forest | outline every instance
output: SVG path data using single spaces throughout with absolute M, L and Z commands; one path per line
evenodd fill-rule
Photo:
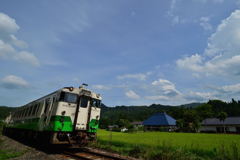
M 232 98 L 231 102 L 226 102 L 219 100 L 210 100 L 206 103 L 194 103 L 185 105 L 175 106 L 167 106 L 159 104 L 153 104 L 149 106 L 124 106 L 108 107 L 104 105 L 102 106 L 101 119 L 101 128 L 107 128 L 108 125 L 116 125 L 128 127 L 131 127 L 130 122 L 139 121 L 143 121 L 155 113 L 160 112 L 165 112 L 177 120 L 177 125 L 180 131 L 193 132 L 197 131 L 201 125 L 201 121 L 207 118 L 219 118 L 224 120 L 227 117 L 231 117 L 240 116 L 240 101 L 233 100 Z
M 183 131 L 191 132 L 195 132 L 201 125 L 201 121 L 205 119 L 214 117 L 216 118 L 220 117 L 224 118 L 229 117 L 240 116 L 240 101 L 238 101 L 233 99 L 229 102 L 225 102 L 221 100 L 210 100 L 205 103 L 192 103 L 183 105 L 175 106 L 157 104 L 153 104 L 148 106 L 121 106 L 109 107 L 103 104 L 102 104 L 101 108 L 102 108 L 101 112 L 100 127 L 102 128 L 106 128 L 110 125 L 117 125 L 121 127 L 131 127 L 131 122 L 139 121 L 143 121 L 152 115 L 159 112 L 165 112 L 177 120 L 177 126 Z M 17 107 L 12 107 L 0 106 L 0 120 L 5 119 L 9 112 L 14 111 Z

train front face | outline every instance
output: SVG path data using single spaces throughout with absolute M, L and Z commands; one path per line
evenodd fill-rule
M 69 104 L 71 103 L 61 102 L 60 100 L 56 114 L 58 115 L 62 115 L 62 117 L 69 117 L 71 127 L 67 130 L 62 131 L 60 130 L 53 136 L 52 143 L 58 144 L 71 143 L 81 144 L 85 144 L 95 139 L 97 130 L 99 127 L 100 111 L 102 110 L 100 109 L 101 103 L 101 97 L 100 95 L 88 90 L 84 88 L 74 88 L 73 90 L 71 89 L 63 89 L 64 96 L 68 96 L 65 98 L 70 98 L 78 93 L 78 97 L 75 105 Z

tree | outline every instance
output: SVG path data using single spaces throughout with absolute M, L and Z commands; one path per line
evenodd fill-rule
M 195 129 L 199 129 L 200 126 L 199 117 L 196 111 L 196 110 L 189 109 L 185 111 L 183 119 L 184 121 L 184 130 L 188 132 L 194 132 L 198 131 Z
M 204 119 L 212 117 L 213 115 L 212 105 L 208 104 L 203 104 L 197 107 L 196 108 L 198 114 L 200 118 L 200 120 L 204 120 Z
M 199 128 L 201 127 L 201 123 L 197 120 L 196 120 L 192 123 L 192 127 L 195 132 L 199 132 Z
M 223 122 L 223 125 L 224 133 L 226 133 L 225 129 L 225 125 L 224 122 L 227 117 L 228 116 L 226 112 L 220 112 L 217 117 L 219 120 Z
M 184 128 L 184 120 L 183 119 L 179 119 L 176 121 L 176 125 L 180 131 Z

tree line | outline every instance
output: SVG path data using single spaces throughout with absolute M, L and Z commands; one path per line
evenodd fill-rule
M 131 127 L 130 123 L 136 121 L 144 121 L 152 115 L 159 112 L 165 112 L 177 120 L 177 125 L 180 130 L 183 131 L 195 132 L 200 126 L 203 119 L 210 118 L 214 118 L 212 117 L 218 118 L 222 120 L 229 116 L 240 116 L 240 100 L 237 101 L 232 98 L 231 102 L 226 102 L 219 100 L 210 100 L 206 103 L 194 103 L 183 105 L 177 106 L 173 106 L 157 104 L 153 104 L 149 106 L 124 106 L 108 107 L 102 103 L 101 109 L 102 108 L 101 112 L 100 125 L 101 128 L 106 128 L 110 125 L 126 126 Z M 16 109 L 16 107 L 12 107 L 0 106 L 0 120 L 4 120 L 8 114 Z
M 177 120 L 176 123 L 180 131 L 191 132 L 197 132 L 201 124 L 202 120 L 209 118 L 219 118 L 222 122 L 228 117 L 240 116 L 240 101 L 236 101 L 233 98 L 231 102 L 226 102 L 219 100 L 210 100 L 206 103 L 199 103 L 177 106 L 169 106 L 158 104 L 153 104 L 149 106 L 124 106 L 108 107 L 104 105 L 102 107 L 100 126 L 102 128 L 106 128 L 110 125 L 116 125 L 123 126 L 123 121 L 128 126 L 130 122 L 139 121 L 143 121 L 152 115 L 159 112 L 165 112 Z

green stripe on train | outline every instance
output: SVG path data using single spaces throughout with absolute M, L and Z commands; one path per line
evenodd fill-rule
M 49 125 L 42 128 L 42 125 L 43 127 L 45 123 L 45 119 L 35 118 L 29 119 L 22 121 L 15 121 L 17 122 L 6 127 L 14 128 L 25 129 L 26 129 L 38 131 L 51 131 L 58 132 L 56 131 L 68 132 L 72 132 L 73 130 L 73 124 L 70 117 L 68 116 L 52 116 L 50 119 Z M 95 133 L 99 127 L 99 120 L 93 119 L 92 119 L 89 124 L 89 127 L 88 132 Z
M 73 124 L 70 117 L 68 116 L 52 116 L 48 125 L 46 126 L 44 126 L 45 123 L 45 119 L 36 118 L 19 121 L 15 121 L 17 122 L 6 127 L 14 128 L 25 129 L 26 129 L 38 131 L 58 131 L 69 132 L 73 131 Z M 44 127 L 43 129 L 42 127 L 43 125 Z
M 97 132 L 97 130 L 99 127 L 99 120 L 93 119 L 89 122 L 89 128 L 88 132 L 92 132 L 93 133 Z

